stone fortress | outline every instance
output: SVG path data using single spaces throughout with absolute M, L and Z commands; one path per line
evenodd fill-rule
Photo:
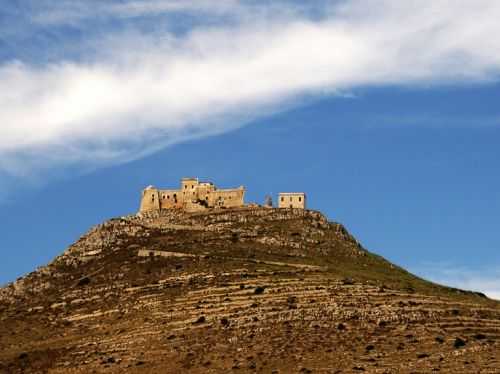
M 245 188 L 241 186 L 237 188 L 227 189 L 219 189 L 211 182 L 200 182 L 198 178 L 182 178 L 180 189 L 158 189 L 153 186 L 146 187 L 142 192 L 140 207 L 139 212 L 151 211 L 169 209 L 178 209 L 190 212 L 202 211 L 210 209 L 239 208 L 256 204 L 245 204 L 244 200 Z M 291 208 L 306 209 L 306 197 L 305 193 L 280 193 L 278 200 L 278 208 Z

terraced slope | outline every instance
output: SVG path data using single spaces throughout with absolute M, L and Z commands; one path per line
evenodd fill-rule
M 166 212 L 111 220 L 91 230 L 48 266 L 37 270 L 0 291 L 0 372 L 90 373 L 94 372 L 201 373 L 250 372 L 275 373 L 343 373 L 362 372 L 385 373 L 428 373 L 433 371 L 463 373 L 500 373 L 500 304 L 479 294 L 439 286 L 418 278 L 366 250 L 339 224 L 329 222 L 318 212 L 284 209 L 254 208 L 191 214 L 176 212 Z

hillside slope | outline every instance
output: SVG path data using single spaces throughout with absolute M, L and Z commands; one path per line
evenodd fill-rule
M 230 371 L 275 373 L 320 372 L 428 373 L 432 371 L 500 373 L 500 304 L 479 294 L 444 287 L 424 281 L 364 249 L 340 224 L 330 222 L 318 212 L 289 209 L 246 208 L 198 213 L 166 212 L 113 219 L 92 229 L 51 263 L 0 290 L 0 372 L 38 372 L 66 373 L 112 372 L 221 373 Z

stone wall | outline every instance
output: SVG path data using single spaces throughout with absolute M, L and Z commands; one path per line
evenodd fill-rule
M 182 208 L 183 202 L 184 201 L 183 196 L 180 192 L 180 190 L 163 190 L 163 189 L 159 191 L 160 199 L 160 209 Z
M 244 189 L 245 188 L 241 187 L 237 189 L 226 189 L 216 190 L 210 194 L 209 199 L 209 207 L 225 207 L 229 208 L 236 207 L 240 207 L 244 205 Z

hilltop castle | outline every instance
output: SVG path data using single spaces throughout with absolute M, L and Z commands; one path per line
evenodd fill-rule
M 243 186 L 233 189 L 219 189 L 211 182 L 201 182 L 196 178 L 181 178 L 181 188 L 177 189 L 161 190 L 154 187 L 150 186 L 143 190 L 140 208 L 140 211 L 156 210 L 177 208 L 189 211 L 194 211 L 203 210 L 209 208 L 223 207 L 227 208 L 240 207 L 244 206 L 244 196 L 245 190 Z
M 237 188 L 229 189 L 219 189 L 211 182 L 201 182 L 196 178 L 182 178 L 180 189 L 158 189 L 153 186 L 146 187 L 142 192 L 140 208 L 140 212 L 155 210 L 172 209 L 181 209 L 190 212 L 200 211 L 212 208 L 236 208 L 245 206 L 244 200 L 245 188 L 241 186 Z M 279 208 L 294 208 L 305 209 L 305 193 L 280 193 L 279 198 Z

